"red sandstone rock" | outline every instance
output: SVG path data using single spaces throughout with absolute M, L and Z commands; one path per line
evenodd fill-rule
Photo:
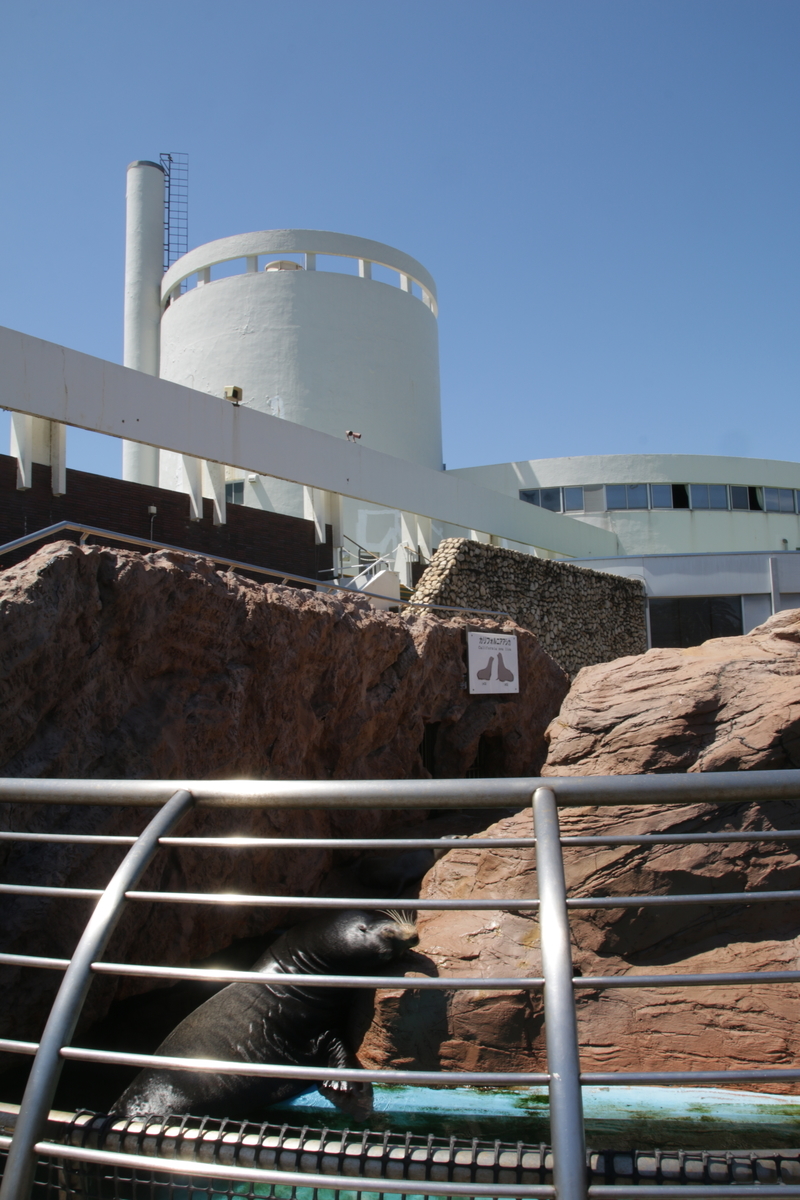
M 704 1070 L 790 1066 L 800 1058 L 796 984 L 578 992 L 577 1010 L 582 1067 L 587 1071 Z M 646 973 L 796 970 L 800 964 L 800 916 L 795 905 L 757 904 L 746 906 L 572 911 L 571 923 L 575 972 L 585 976 Z M 517 989 L 506 992 L 378 992 L 374 1017 L 361 1046 L 360 1057 L 371 1066 L 402 1065 L 410 1069 L 487 1070 L 546 1070 L 541 994 Z M 722 891 L 800 888 L 796 843 L 735 843 L 726 845 L 599 848 L 568 848 L 565 853 L 567 884 L 571 895 L 671 894 L 702 890 Z M 471 913 L 419 913 L 420 953 L 430 960 L 426 973 L 469 977 L 541 975 L 538 916 L 531 914 L 480 911 Z M 799 805 L 778 802 L 719 812 L 708 806 L 561 810 L 563 833 L 599 834 L 612 824 L 616 833 L 798 827 Z M 424 880 L 421 897 L 527 898 L 538 894 L 532 850 L 470 850 L 468 841 L 442 858 Z M 529 810 L 491 826 L 489 834 L 517 837 L 533 833 Z
M 376 612 L 365 600 L 261 584 L 216 569 L 210 560 L 177 553 L 150 554 L 61 543 L 49 546 L 0 576 L 0 771 L 3 775 L 92 778 L 427 778 L 419 750 L 426 725 L 436 725 L 434 772 L 463 777 L 475 759 L 482 736 L 497 774 L 536 774 L 545 758 L 544 731 L 567 691 L 568 679 L 529 632 L 507 624 L 519 637 L 521 689 L 519 696 L 471 697 L 464 689 L 464 620 Z M 203 957 L 236 939 L 267 931 L 285 916 L 280 910 L 129 904 L 107 954 L 111 960 L 180 964 Z M 328 852 L 211 851 L 163 850 L 144 882 L 146 889 L 315 895 L 332 863 Z M 399 814 L 238 810 L 200 810 L 185 819 L 180 832 L 198 835 L 370 835 Z M 0 857 L 5 881 L 88 887 L 104 886 L 123 852 L 107 847 L 1 844 Z M 91 908 L 88 902 L 3 896 L 3 950 L 58 957 L 70 955 Z M 139 832 L 153 811 L 0 805 L 5 829 L 114 834 Z M 1 968 L 0 987 L 3 1037 L 38 1038 L 58 973 Z M 93 984 L 86 1020 L 103 1014 L 113 997 L 144 985 L 103 979 Z
M 581 670 L 560 712 L 548 730 L 549 750 L 544 775 L 594 775 L 800 767 L 800 608 L 779 613 L 744 637 L 715 639 L 688 649 L 659 649 Z
M 661 649 L 582 670 L 548 732 L 550 750 L 543 774 L 550 776 L 776 768 L 800 766 L 800 610 L 777 615 L 746 637 L 714 640 L 688 650 Z M 800 1058 L 796 984 L 578 992 L 578 1021 L 584 1071 L 786 1067 Z M 581 975 L 779 970 L 800 968 L 800 913 L 796 904 L 753 903 L 737 905 L 571 911 L 574 964 Z M 541 999 L 520 990 L 507 993 L 379 994 L 376 1015 L 363 1045 L 363 1057 L 375 1064 L 397 1060 L 420 1068 L 545 1070 Z M 797 841 L 787 842 L 565 849 L 566 880 L 571 895 L 655 895 L 800 888 Z M 472 914 L 420 913 L 420 948 L 443 974 L 520 976 L 541 974 L 537 917 L 481 912 Z M 800 828 L 800 800 L 745 806 L 656 806 L 568 809 L 560 813 L 563 834 Z M 424 880 L 421 896 L 529 897 L 537 894 L 532 852 L 471 850 L 467 843 L 444 856 Z M 493 827 L 496 834 L 531 835 L 532 814 L 523 812 Z

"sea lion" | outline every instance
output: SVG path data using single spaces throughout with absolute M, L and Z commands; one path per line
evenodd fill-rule
M 360 1066 L 344 1041 L 346 1020 L 355 998 L 352 989 L 299 986 L 274 987 L 257 981 L 231 984 L 199 1006 L 173 1030 L 155 1053 L 183 1057 L 340 1068 Z M 343 910 L 291 928 L 257 961 L 253 969 L 263 974 L 322 974 L 345 975 L 373 974 L 419 942 L 415 927 L 403 914 L 356 910 Z M 308 1090 L 307 1081 L 285 1078 L 262 1078 L 186 1070 L 148 1068 L 140 1072 L 111 1108 L 112 1116 L 134 1118 L 186 1114 L 253 1121 L 265 1107 Z M 372 1086 L 364 1083 L 333 1081 L 319 1084 L 319 1090 L 344 1111 L 363 1120 L 372 1110 Z

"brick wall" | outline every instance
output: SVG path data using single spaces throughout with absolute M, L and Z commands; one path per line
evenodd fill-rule
M 551 655 L 572 677 L 584 666 L 647 651 L 644 586 L 640 582 L 559 561 L 539 559 L 523 553 L 457 538 L 443 540 L 414 592 L 413 599 L 430 603 L 490 609 L 507 613 L 521 625 L 534 632 Z
M 212 500 L 205 499 L 203 520 L 191 521 L 189 515 L 189 497 L 185 494 L 81 471 L 67 470 L 67 492 L 59 497 L 52 496 L 50 467 L 34 463 L 32 487 L 24 492 L 16 488 L 16 459 L 0 454 L 0 545 L 65 519 L 143 538 L 150 538 L 149 505 L 157 508 L 152 535 L 155 540 L 202 553 L 214 554 L 311 577 L 332 566 L 331 530 L 329 526 L 327 545 L 315 546 L 313 522 L 239 505 L 227 505 L 227 524 L 214 527 Z M 19 551 L 4 554 L 0 560 L 2 570 L 27 557 L 42 541 Z

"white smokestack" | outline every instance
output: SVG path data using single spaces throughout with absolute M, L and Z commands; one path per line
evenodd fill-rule
M 159 375 L 160 288 L 163 270 L 165 172 L 159 164 L 148 161 L 135 161 L 127 168 L 126 213 L 126 243 L 123 362 L 125 366 L 155 376 Z M 157 448 L 124 440 L 123 445 L 123 478 L 153 486 L 159 484 L 159 452 Z

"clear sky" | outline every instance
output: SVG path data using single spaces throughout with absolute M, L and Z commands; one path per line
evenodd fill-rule
M 797 0 L 335 0 L 140 0 L 124 5 L 103 0 L 6 0 L 1 17 L 0 323 L 109 359 L 121 360 L 125 167 L 168 150 L 189 152 L 189 246 L 238 232 L 273 227 L 329 228 L 389 242 L 422 260 L 438 282 L 445 458 L 450 467 L 520 458 L 623 452 L 713 453 L 798 459 L 798 384 L 800 5 Z M 69 465 L 118 475 L 119 444 L 70 432 Z M 7 415 L 0 427 L 0 450 L 7 452 Z

